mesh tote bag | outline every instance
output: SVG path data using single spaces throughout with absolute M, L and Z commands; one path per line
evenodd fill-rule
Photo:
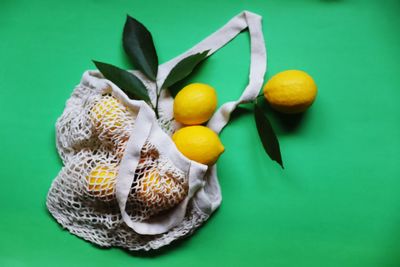
M 190 160 L 178 151 L 170 136 L 181 126 L 173 120 L 173 99 L 166 89 L 162 91 L 159 106 L 160 116 L 157 120 L 154 112 L 146 102 L 131 99 L 119 88 L 96 71 L 87 71 L 67 102 L 63 113 L 56 123 L 56 145 L 64 166 L 52 184 L 47 197 L 47 207 L 54 218 L 65 228 L 72 233 L 97 245 L 107 247 L 114 246 L 132 250 L 145 250 L 156 249 L 188 235 L 204 223 L 221 203 L 221 193 L 218 181 L 216 165 L 208 166 Z M 208 51 L 208 57 L 222 47 L 244 30 L 249 29 L 251 52 L 249 83 L 238 100 L 223 104 L 208 122 L 208 126 L 218 134 L 228 122 L 231 113 L 239 104 L 252 101 L 256 98 L 263 83 L 263 79 L 266 69 L 266 53 L 261 24 L 261 16 L 245 11 L 236 16 L 220 29 L 186 52 L 159 67 L 157 84 L 162 85 L 167 76 L 176 64 L 186 57 L 200 52 Z M 147 87 L 151 100 L 155 103 L 156 85 L 138 72 L 133 72 Z

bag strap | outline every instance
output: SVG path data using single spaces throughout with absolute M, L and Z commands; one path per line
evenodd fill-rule
M 250 35 L 251 57 L 250 65 L 249 82 L 239 99 L 235 101 L 231 101 L 224 104 L 220 107 L 209 121 L 207 126 L 219 133 L 229 121 L 230 115 L 239 104 L 253 101 L 257 96 L 264 82 L 264 77 L 267 67 L 267 56 L 264 39 L 262 31 L 262 17 L 254 13 L 248 11 L 244 11 L 236 16 L 220 29 L 202 41 L 195 46 L 179 56 L 159 66 L 157 83 L 160 87 L 168 75 L 175 65 L 179 63 L 183 59 L 194 54 L 209 50 L 208 56 L 212 55 L 216 51 L 221 48 L 237 36 L 243 30 L 248 29 Z

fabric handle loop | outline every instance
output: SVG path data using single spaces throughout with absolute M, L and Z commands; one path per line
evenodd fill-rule
M 262 17 L 249 11 L 244 11 L 230 20 L 227 24 L 192 48 L 179 56 L 159 66 L 159 75 L 157 81 L 158 85 L 161 86 L 172 69 L 177 64 L 183 59 L 194 54 L 209 50 L 208 57 L 232 40 L 242 31 L 248 28 L 250 36 L 251 56 L 250 65 L 249 82 L 242 94 L 237 101 L 228 102 L 222 105 L 216 112 L 209 122 L 207 126 L 219 133 L 228 122 L 233 111 L 239 104 L 253 101 L 257 96 L 263 84 L 265 74 L 267 67 L 267 56 L 264 39 L 262 31 Z

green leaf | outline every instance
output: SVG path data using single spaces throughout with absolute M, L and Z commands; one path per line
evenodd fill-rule
M 158 64 L 158 59 L 152 36 L 145 26 L 135 19 L 127 15 L 126 21 L 124 26 L 123 35 L 123 47 L 125 51 L 135 67 L 137 68 L 145 74 L 152 80 L 155 81 L 157 76 Z
M 149 103 L 150 99 L 147 90 L 145 86 L 136 76 L 129 72 L 125 70 L 119 68 L 110 64 L 94 61 L 93 61 L 96 66 L 106 79 L 110 80 L 112 82 L 116 85 L 122 90 L 130 97 L 134 99 L 148 101 Z
M 255 120 L 258 132 L 265 151 L 269 156 L 273 160 L 280 164 L 282 168 L 284 168 L 281 155 L 279 142 L 271 124 L 261 108 L 255 103 L 254 110 Z
M 168 87 L 181 80 L 190 74 L 197 65 L 206 58 L 209 51 L 210 50 L 206 50 L 206 51 L 189 56 L 184 59 L 177 64 L 170 72 L 164 82 L 164 83 L 161 88 L 165 88 Z

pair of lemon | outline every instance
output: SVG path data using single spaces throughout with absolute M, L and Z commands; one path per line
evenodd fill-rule
M 121 135 L 121 129 L 125 127 L 128 122 L 126 119 L 130 114 L 128 108 L 123 105 L 118 99 L 111 95 L 103 95 L 103 96 L 92 104 L 89 110 L 89 116 L 99 140 L 113 146 L 114 153 L 117 158 L 121 158 L 125 148 L 127 137 Z M 91 196 L 100 198 L 106 200 L 111 200 L 114 196 L 116 178 L 118 171 L 118 167 L 114 164 L 99 163 L 98 165 L 94 166 L 89 174 L 86 178 L 85 184 L 87 193 Z
M 186 189 L 170 175 L 165 175 L 161 176 L 157 169 L 155 168 L 142 173 L 138 186 L 136 189 L 136 201 L 147 208 L 166 209 L 170 208 L 179 203 L 185 196 Z M 94 167 L 86 178 L 87 182 L 86 189 L 90 196 L 99 198 L 105 200 L 111 200 L 114 198 L 116 178 L 118 171 L 116 164 L 101 164 Z
M 179 122 L 185 125 L 185 126 L 174 133 L 172 138 L 178 148 L 186 157 L 190 159 L 206 165 L 211 165 L 216 162 L 220 154 L 225 150 L 217 134 L 206 126 L 201 125 L 209 120 L 215 111 L 217 104 L 217 95 L 215 89 L 209 85 L 201 83 L 194 83 L 188 85 L 178 92 L 174 100 L 174 119 Z

